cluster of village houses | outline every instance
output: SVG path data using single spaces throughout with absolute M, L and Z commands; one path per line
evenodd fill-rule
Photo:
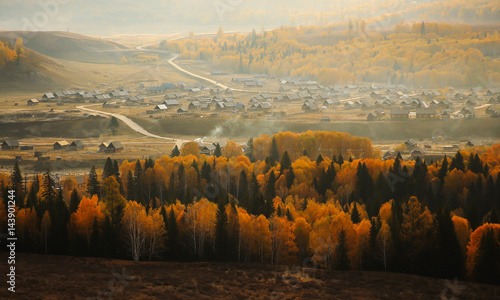
M 106 92 L 96 91 L 76 91 L 70 90 L 43 94 L 41 99 L 29 99 L 27 105 L 36 105 L 41 102 L 56 102 L 59 106 L 67 102 L 102 103 L 105 108 L 118 108 L 124 106 L 149 106 L 154 107 L 146 112 L 150 115 L 168 112 L 179 116 L 189 114 L 196 111 L 229 111 L 245 115 L 244 111 L 268 111 L 273 109 L 275 103 L 302 103 L 302 110 L 307 113 L 312 112 L 326 112 L 334 108 L 346 110 L 357 109 L 364 110 L 367 121 L 385 120 L 426 119 L 476 118 L 475 107 L 486 104 L 491 105 L 500 104 L 500 89 L 492 90 L 472 89 L 466 92 L 449 89 L 444 95 L 436 91 L 415 91 L 404 86 L 390 85 L 379 87 L 374 85 L 360 87 L 353 84 L 342 86 L 338 85 L 330 86 L 321 85 L 316 81 L 298 77 L 273 78 L 279 81 L 280 87 L 278 92 L 258 92 L 271 77 L 266 75 L 254 75 L 253 77 L 233 78 L 231 83 L 249 89 L 255 94 L 247 101 L 240 101 L 234 97 L 232 89 L 209 88 L 200 83 L 187 86 L 184 82 L 168 83 L 147 87 L 141 84 L 132 96 L 129 89 L 122 87 Z M 486 114 L 492 117 L 500 117 L 500 113 L 492 107 L 486 107 Z M 152 95 L 164 95 L 162 102 L 145 98 Z M 226 74 L 222 72 L 212 72 L 214 76 Z M 319 121 L 328 121 L 330 117 L 324 116 Z
M 16 150 L 27 151 L 31 150 L 34 151 L 34 157 L 41 161 L 46 160 L 50 160 L 50 156 L 44 156 L 46 153 L 46 151 L 37 151 L 33 145 L 23 145 L 17 140 L 4 140 L 1 144 L 1 150 Z M 79 151 L 85 149 L 85 143 L 81 140 L 76 140 L 69 142 L 65 140 L 61 140 L 56 142 L 52 146 L 53 150 L 60 151 Z M 113 141 L 111 142 L 102 142 L 99 146 L 97 152 L 108 153 L 115 153 L 123 151 L 124 147 L 120 141 Z M 56 158 L 61 160 L 61 155 Z

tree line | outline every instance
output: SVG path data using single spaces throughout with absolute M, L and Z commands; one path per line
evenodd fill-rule
M 150 159 L 119 163 L 109 157 L 102 169 L 92 168 L 81 185 L 72 177 L 63 178 L 58 183 L 49 171 L 27 179 L 16 164 L 11 174 L 0 174 L 0 215 L 3 233 L 6 228 L 6 205 L 9 189 L 15 189 L 17 197 L 17 231 L 20 251 L 77 255 L 156 260 L 217 260 L 279 264 L 296 264 L 310 258 L 322 268 L 341 270 L 384 270 L 447 278 L 462 278 L 494 284 L 500 283 L 500 227 L 498 215 L 500 204 L 500 144 L 494 145 L 481 153 L 461 151 L 435 162 L 403 160 L 399 154 L 396 159 L 384 161 L 372 158 L 346 158 L 339 152 L 327 157 L 319 153 L 314 161 L 307 156 L 292 158 L 277 134 L 271 138 L 264 160 L 255 158 L 255 140 L 249 142 L 244 155 L 232 156 L 219 149 L 214 155 L 181 154 L 185 149 L 174 149 L 171 155 L 155 160 Z
M 220 68 L 239 73 L 264 74 L 279 76 L 293 76 L 317 79 L 321 84 L 350 83 L 357 81 L 401 84 L 431 88 L 446 86 L 462 87 L 482 85 L 486 79 L 494 81 L 500 78 L 500 64 L 494 59 L 498 54 L 497 46 L 500 36 L 498 32 L 478 29 L 472 30 L 470 26 L 419 22 L 411 24 L 398 23 L 392 31 L 366 31 L 364 21 L 353 24 L 350 20 L 347 26 L 315 26 L 285 27 L 263 32 L 224 34 L 220 29 L 217 35 L 193 39 L 189 38 L 172 41 L 164 41 L 159 47 L 180 53 L 181 58 L 206 60 Z

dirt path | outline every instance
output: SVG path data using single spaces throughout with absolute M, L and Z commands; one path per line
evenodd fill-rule
M 146 136 L 165 140 L 174 142 L 180 148 L 184 142 L 189 142 L 186 140 L 176 139 L 169 137 L 164 137 L 151 133 L 147 131 L 139 125 L 127 117 L 123 115 L 115 113 L 105 112 L 93 109 L 88 108 L 86 107 L 100 105 L 102 104 L 90 104 L 92 105 L 77 106 L 76 108 L 80 110 L 90 112 L 99 115 L 104 115 L 113 116 L 122 121 L 133 130 L 137 132 Z

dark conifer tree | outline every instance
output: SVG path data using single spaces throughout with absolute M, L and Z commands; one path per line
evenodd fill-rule
M 275 171 L 270 171 L 267 182 L 265 192 L 265 201 L 274 199 L 275 195 L 275 188 L 276 178 L 274 172 Z
M 294 182 L 295 178 L 294 170 L 291 166 L 286 172 L 285 178 L 287 183 L 287 188 L 290 189 Z
M 69 214 L 76 212 L 80 203 L 81 199 L 76 188 L 72 191 L 69 204 Z
M 452 278 L 456 277 L 463 278 L 464 272 L 464 256 L 457 238 L 453 222 L 451 218 L 449 209 L 445 208 L 446 209 L 438 209 L 436 216 L 437 226 L 438 232 L 437 236 L 438 240 L 438 247 L 440 267 L 440 274 L 437 274 L 439 277 Z
M 352 211 L 351 214 L 351 221 L 356 224 L 357 223 L 359 223 L 361 221 L 360 216 L 358 211 L 356 202 L 354 202 L 354 206 Z
M 174 147 L 175 148 L 173 148 L 170 156 L 173 158 L 174 157 L 180 156 L 180 151 L 177 146 L 176 144 Z
M 335 261 L 334 265 L 337 270 L 340 270 L 345 271 L 350 269 L 350 262 L 348 257 L 348 253 L 347 242 L 345 232 L 342 228 L 339 234 L 338 241 L 338 242 L 335 253 Z
M 442 164 L 437 176 L 440 180 L 442 186 L 444 183 L 444 179 L 448 171 L 448 163 L 446 155 L 445 154 L 443 161 L 442 159 Z
M 55 182 L 51 175 L 50 171 L 47 170 L 45 175 L 44 178 L 43 188 L 44 188 L 42 196 L 46 204 L 50 206 L 51 205 L 56 201 L 57 197 L 57 192 L 55 188 Z
M 280 174 L 284 174 L 284 171 L 291 168 L 291 160 L 289 155 L 287 151 L 284 151 L 280 164 Z
M 178 199 L 183 203 L 185 203 L 186 197 L 186 188 L 187 190 L 186 183 L 186 178 L 184 164 L 183 166 L 182 162 L 178 168 L 177 176 L 177 180 L 175 188 L 177 199 Z
M 11 188 L 15 191 L 16 199 L 16 204 L 19 208 L 23 208 L 24 206 L 24 193 L 23 182 L 23 178 L 18 162 L 16 158 L 12 174 L 11 175 Z
M 110 157 L 108 157 L 105 163 L 102 175 L 102 179 L 103 181 L 109 177 L 115 175 L 115 171 L 113 167 L 113 163 Z
M 344 162 L 343 158 L 341 154 L 339 154 L 337 161 L 337 163 L 341 166 L 342 166 Z
M 97 195 L 99 198 L 100 196 L 100 185 L 97 174 L 95 168 L 95 166 L 92 166 L 87 182 L 87 192 L 91 198 L 93 195 Z
M 39 200 L 37 195 L 39 191 L 39 186 L 38 175 L 35 175 L 34 178 L 33 182 L 31 185 L 27 198 L 26 203 L 26 207 L 29 208 L 34 208 L 38 206 L 38 204 Z
M 214 156 L 218 158 L 218 157 L 222 156 L 222 152 L 221 147 L 219 143 L 218 143 L 215 145 Z
M 179 236 L 177 224 L 177 217 L 173 209 L 170 209 L 169 216 L 168 215 L 167 229 L 168 239 L 169 251 L 174 257 L 180 253 L 178 253 L 179 249 Z
M 228 234 L 228 219 L 223 201 L 219 201 L 216 215 L 215 230 L 215 243 L 216 257 L 220 260 L 224 260 L 227 256 L 228 243 L 229 239 Z
M 127 176 L 127 199 L 130 200 L 136 200 L 136 199 L 135 180 L 132 174 L 131 170 L 129 170 Z
M 271 144 L 270 154 L 269 155 L 275 162 L 280 161 L 280 157 L 277 145 L 276 139 L 273 137 Z
M 254 152 L 253 139 L 254 138 L 250 138 L 248 142 L 247 141 L 247 146 L 245 150 L 245 155 L 249 158 L 251 163 L 255 162 Z
M 210 180 L 210 175 L 212 170 L 210 166 L 207 162 L 206 160 L 205 160 L 202 166 L 201 171 L 201 175 L 200 173 L 201 178 L 206 180 L 208 183 Z
M 475 266 L 473 271 L 474 279 L 480 282 L 485 283 L 496 285 L 500 285 L 500 245 L 495 238 L 495 234 L 492 229 L 488 229 L 483 235 L 481 240 L 475 261 Z
M 67 251 L 68 242 L 67 244 L 68 238 L 67 225 L 69 221 L 69 214 L 68 209 L 63 199 L 62 190 L 59 190 L 54 201 L 53 205 L 49 205 L 49 212 L 51 220 L 51 231 L 49 244 L 49 248 L 51 253 L 60 254 L 65 254 Z
M 240 173 L 239 180 L 238 184 L 237 197 L 239 201 L 239 205 L 243 208 L 248 209 L 249 203 L 249 189 L 248 182 L 246 174 L 244 170 L 243 169 Z
M 113 175 L 114 175 L 116 180 L 119 184 L 120 192 L 123 196 L 124 194 L 124 190 L 123 185 L 120 174 L 118 163 L 115 159 L 113 162 Z

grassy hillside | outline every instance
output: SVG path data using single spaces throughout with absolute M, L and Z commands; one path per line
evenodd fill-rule
M 0 45 L 4 49 L 0 56 L 0 91 L 4 92 L 20 90 L 28 91 L 39 90 L 50 88 L 63 88 L 68 82 L 61 72 L 65 69 L 63 65 L 48 57 L 30 49 L 25 47 L 21 47 L 22 54 L 16 52 L 15 40 L 13 41 L 0 34 Z
M 85 62 L 119 62 L 123 55 L 122 51 L 127 51 L 129 48 L 116 42 L 68 32 L 29 32 L 25 34 L 21 32 L 13 31 L 0 32 L 0 40 L 7 40 L 14 41 L 18 38 L 23 38 L 25 47 L 50 57 L 67 60 Z
M 17 286 L 16 293 L 8 293 L 5 288 L 0 291 L 0 299 L 99 299 L 103 298 L 122 299 L 311 299 L 449 299 L 453 296 L 457 299 L 493 299 L 499 295 L 500 287 L 466 282 L 449 281 L 395 273 L 351 271 L 347 272 L 304 269 L 292 270 L 287 267 L 255 264 L 150 262 L 142 262 L 135 264 L 131 261 L 46 255 L 24 254 L 18 253 L 16 258 Z M 0 257 L 6 262 L 6 253 L 2 253 Z

